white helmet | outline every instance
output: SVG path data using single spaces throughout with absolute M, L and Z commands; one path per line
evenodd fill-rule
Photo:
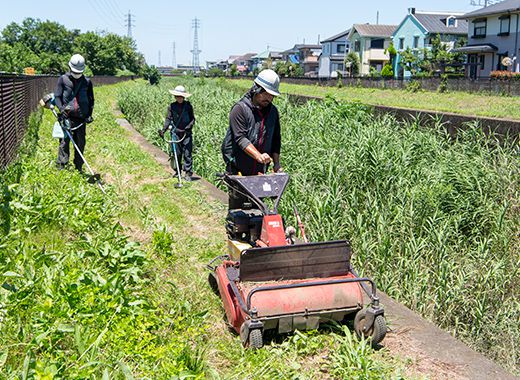
M 280 96 L 279 89 L 280 80 L 276 72 L 271 69 L 266 69 L 261 71 L 255 79 L 254 82 L 261 87 L 270 94 L 276 96 Z
M 70 70 L 74 73 L 82 73 L 85 69 L 85 60 L 83 56 L 79 54 L 74 54 L 69 61 L 68 66 L 69 64 Z

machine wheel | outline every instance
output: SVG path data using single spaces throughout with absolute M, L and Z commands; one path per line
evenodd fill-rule
M 216 278 L 214 272 L 209 272 L 208 277 L 208 282 L 213 292 L 217 295 L 219 295 L 219 291 L 217 279 Z
M 381 315 L 376 316 L 372 327 L 366 331 L 362 331 L 365 325 L 366 315 L 366 309 L 361 309 L 363 310 L 358 311 L 355 317 L 354 322 L 354 328 L 357 335 L 360 339 L 363 337 L 371 339 L 371 344 L 376 345 L 382 341 L 386 335 L 387 329 L 385 320 L 383 316 Z
M 250 347 L 254 349 L 258 349 L 263 347 L 263 337 L 262 330 L 257 328 L 256 329 L 250 330 L 248 342 Z

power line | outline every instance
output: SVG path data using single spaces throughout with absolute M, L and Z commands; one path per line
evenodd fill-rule
M 104 23 L 108 26 L 109 25 L 113 27 L 113 21 L 106 17 L 102 9 L 98 3 L 97 4 L 96 0 L 89 0 L 89 2 L 92 7 L 102 21 Z

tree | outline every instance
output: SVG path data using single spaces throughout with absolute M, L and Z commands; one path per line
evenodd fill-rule
M 355 76 L 359 74 L 360 68 L 360 60 L 359 55 L 355 52 L 349 52 L 346 57 L 344 62 L 345 66 L 349 69 L 350 76 Z
M 147 79 L 151 85 L 158 85 L 160 81 L 161 77 L 161 75 L 158 70 L 154 65 L 149 66 L 145 64 L 145 68 L 143 70 L 143 77 L 146 81 Z
M 385 64 L 381 72 L 381 76 L 384 78 L 392 78 L 394 75 L 393 68 L 392 70 L 392 66 L 390 63 L 386 63 L 388 64 Z
M 37 73 L 59 74 L 67 70 L 67 63 L 73 53 L 79 53 L 83 55 L 87 62 L 88 71 L 96 75 L 101 74 L 113 75 L 120 71 L 130 71 L 134 73 L 139 73 L 144 64 L 144 57 L 137 50 L 135 43 L 132 39 L 114 34 L 87 32 L 82 34 L 78 29 L 68 30 L 63 26 L 55 22 L 26 18 L 21 24 L 11 23 L 2 30 L 0 41 L 0 71 L 22 72 L 25 67 L 34 67 Z

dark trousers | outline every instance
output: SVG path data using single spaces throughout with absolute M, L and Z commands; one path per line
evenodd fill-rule
M 193 167 L 192 154 L 193 146 L 192 131 L 187 131 L 183 134 L 178 135 L 172 134 L 172 140 L 178 141 L 182 139 L 183 140 L 175 144 L 175 146 L 177 157 L 177 162 L 179 163 L 179 167 L 183 167 L 183 169 L 188 176 L 193 174 Z M 170 159 L 170 164 L 173 170 L 176 171 L 175 163 L 173 157 L 173 144 L 170 146 L 172 157 L 171 161 Z
M 84 123 L 79 128 L 72 131 L 71 133 L 74 140 L 80 152 L 83 154 L 86 143 L 86 126 L 84 122 L 80 121 L 70 120 L 71 127 L 72 129 L 76 128 L 79 124 Z M 69 162 L 70 152 L 70 139 L 65 132 L 65 138 L 58 140 L 60 141 L 58 153 L 57 164 L 61 166 L 65 166 Z M 80 171 L 82 171 L 83 161 L 81 157 L 77 151 L 75 151 L 73 160 L 75 168 Z

